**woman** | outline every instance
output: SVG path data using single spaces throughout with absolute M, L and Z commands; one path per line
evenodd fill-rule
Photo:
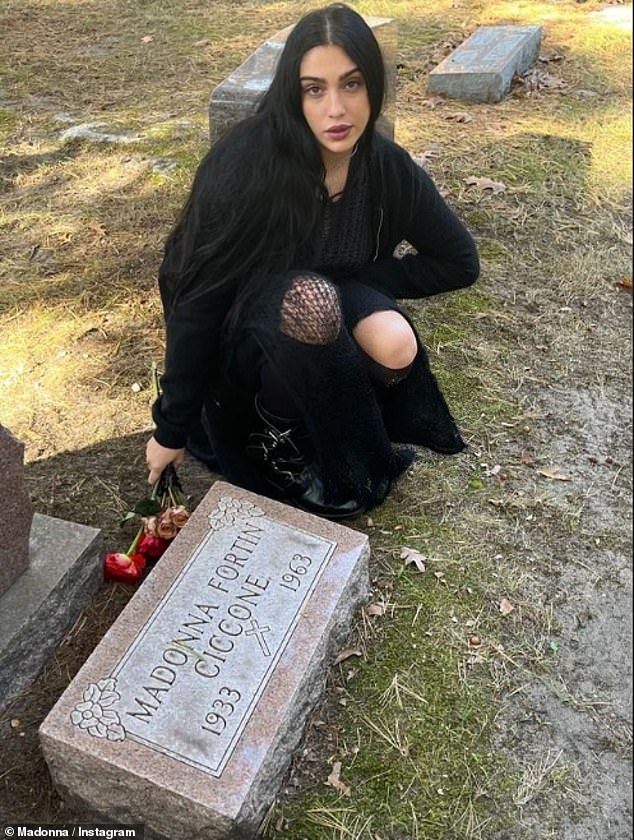
M 431 372 L 423 346 L 396 298 L 419 298 L 471 285 L 480 271 L 472 238 L 441 197 L 430 179 L 405 151 L 374 131 L 384 100 L 384 66 L 377 41 L 360 14 L 338 3 L 305 15 L 289 34 L 271 85 L 253 115 L 226 133 L 202 160 L 182 215 L 168 239 L 159 278 L 166 323 L 166 356 L 161 395 L 152 412 L 157 428 L 146 449 L 150 484 L 168 464 L 180 465 L 186 447 L 239 485 L 287 500 L 330 518 L 353 516 L 383 501 L 394 479 L 413 461 L 413 452 L 390 441 L 418 444 L 449 454 L 465 447 Z M 405 239 L 418 251 L 396 260 L 392 252 Z

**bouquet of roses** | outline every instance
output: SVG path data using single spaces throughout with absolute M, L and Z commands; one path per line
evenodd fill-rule
M 189 514 L 185 505 L 186 500 L 181 485 L 174 468 L 170 465 L 163 472 L 153 488 L 150 496 L 142 498 L 126 516 L 122 524 L 135 517 L 141 517 L 142 523 L 132 543 L 125 553 L 106 553 L 104 564 L 104 573 L 106 581 L 138 582 L 141 578 L 148 562 L 154 562 L 160 558 L 176 535 L 189 519 Z

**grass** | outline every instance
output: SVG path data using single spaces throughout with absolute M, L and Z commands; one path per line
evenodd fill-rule
M 468 456 L 450 461 L 424 452 L 384 506 L 356 525 L 369 533 L 372 545 L 373 602 L 385 605 L 384 615 L 364 616 L 356 632 L 364 656 L 340 663 L 331 677 L 328 699 L 307 733 L 305 752 L 315 754 L 315 772 L 296 766 L 302 780 L 296 792 L 284 795 L 267 819 L 266 835 L 311 840 L 477 840 L 509 827 L 530 804 L 553 791 L 573 796 L 578 786 L 575 767 L 556 751 L 514 758 L 500 746 L 500 706 L 534 679 L 549 681 L 557 672 L 557 623 L 549 591 L 532 598 L 541 573 L 560 574 L 553 544 L 563 553 L 595 536 L 616 549 L 622 538 L 585 520 L 591 490 L 540 481 L 533 468 L 543 450 L 536 433 L 550 422 L 534 399 L 535 388 L 581 376 L 573 350 L 590 345 L 607 384 L 623 376 L 623 349 L 606 346 L 597 310 L 613 308 L 616 282 L 631 275 L 629 208 L 631 188 L 631 33 L 601 16 L 599 2 L 512 2 L 354 2 L 362 13 L 395 17 L 399 24 L 397 138 L 415 154 L 428 153 L 428 169 L 477 236 L 484 277 L 475 290 L 411 305 L 441 383 L 471 446 Z M 0 25 L 12 35 L 0 47 L 0 156 L 5 166 L 0 178 L 0 420 L 26 443 L 37 509 L 103 527 L 113 549 L 121 538 L 115 524 L 142 480 L 141 434 L 149 427 L 149 370 L 162 359 L 162 324 L 155 279 L 163 242 L 207 144 L 209 92 L 269 34 L 315 5 L 305 2 L 116 1 L 107 5 L 43 0 L 4 0 Z M 563 80 L 566 87 L 513 96 L 494 106 L 430 101 L 425 82 L 429 67 L 478 26 L 499 23 L 542 23 L 546 49 L 562 57 L 541 68 Z M 70 119 L 140 136 L 135 143 L 108 144 L 59 138 Z M 468 176 L 488 177 L 506 186 L 498 195 L 467 185 Z M 425 573 L 402 563 L 404 545 L 425 555 Z M 336 761 L 350 796 L 324 784 Z M 499 610 L 503 597 L 514 605 L 509 615 Z M 458 111 L 469 115 L 468 123 L 448 119 Z M 82 452 L 92 460 L 73 467 Z

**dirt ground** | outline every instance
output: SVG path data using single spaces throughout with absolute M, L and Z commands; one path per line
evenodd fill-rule
M 485 736 L 508 770 L 505 780 L 470 770 L 473 810 L 432 830 L 420 812 L 402 829 L 335 827 L 325 820 L 297 833 L 292 818 L 324 783 L 333 756 L 345 754 L 341 699 L 354 691 L 337 669 L 289 775 L 267 833 L 292 840 L 626 840 L 632 836 L 632 623 L 631 190 L 613 187 L 611 161 L 595 163 L 605 134 L 631 103 L 631 90 L 609 63 L 568 47 L 592 16 L 623 4 L 553 2 L 539 5 L 553 18 L 547 44 L 567 88 L 511 99 L 498 107 L 442 104 L 416 92 L 432 59 L 448 45 L 446 27 L 459 42 L 468 16 L 487 22 L 486 4 L 441 4 L 446 21 L 421 12 L 420 31 L 431 32 L 423 61 L 409 41 L 419 34 L 418 9 L 383 3 L 380 13 L 400 13 L 403 36 L 399 65 L 399 139 L 426 163 L 475 234 L 482 253 L 482 277 L 472 294 L 409 304 L 469 445 L 465 455 L 446 460 L 423 450 L 384 508 L 351 523 L 371 537 L 374 588 L 399 603 L 399 549 L 418 538 L 431 556 L 450 556 L 455 566 L 478 568 L 468 586 L 454 592 L 457 613 L 444 619 L 452 632 L 473 591 L 479 594 L 470 627 L 482 619 L 482 651 L 460 653 L 461 683 L 485 685 L 496 712 Z M 229 28 L 223 57 L 191 58 L 184 102 L 174 106 L 171 58 L 160 52 L 158 28 L 135 18 L 137 8 L 122 2 L 122 24 L 96 7 L 78 17 L 72 3 L 58 5 L 58 32 L 76 26 L 73 50 L 56 46 L 50 84 L 40 71 L 43 58 L 28 37 L 47 37 L 36 3 L 9 0 L 5 10 L 16 38 L 10 89 L 0 90 L 0 128 L 5 127 L 0 196 L 5 217 L 0 255 L 0 417 L 27 445 L 26 480 L 37 511 L 102 528 L 108 551 L 122 549 L 121 515 L 143 490 L 144 444 L 150 430 L 146 378 L 149 360 L 162 360 L 162 328 L 154 278 L 161 244 L 206 134 L 199 111 L 214 73 L 220 78 L 259 42 L 258 28 L 237 32 L 246 21 L 221 2 L 215 12 Z M 107 584 L 63 640 L 42 675 L 0 715 L 0 822 L 70 822 L 82 819 L 65 806 L 52 785 L 37 742 L 38 725 L 132 595 L 130 586 Z M 148 94 L 150 118 L 166 130 L 146 147 L 62 142 L 64 123 L 102 119 L 120 130 L 128 100 L 104 74 L 98 90 L 83 88 L 73 73 L 93 61 L 107 72 L 110 53 L 130 35 L 134 69 L 148 86 L 161 68 L 166 90 Z M 180 475 L 194 507 L 215 477 L 189 458 Z M 272 31 L 286 23 L 286 3 L 255 3 Z M 367 659 L 377 656 L 395 618 L 387 613 L 383 629 L 363 639 Z M 477 173 L 512 186 L 498 192 L 465 186 L 465 177 Z M 84 192 L 72 196 L 82 210 L 70 222 L 65 215 L 71 189 L 79 182 Z M 205 50 L 202 28 L 187 34 L 187 50 Z M 448 631 L 439 620 L 426 629 L 434 642 Z M 499 592 L 507 593 L 514 611 L 500 617 Z M 530 22 L 531 4 L 516 4 L 519 22 Z M 491 17 L 513 18 L 506 5 L 495 4 Z M 402 668 L 419 667 L 411 651 L 404 653 Z M 97 191 L 89 181 L 95 169 L 105 173 Z M 574 24 L 555 22 L 565 10 Z M 192 0 L 195 15 L 211 14 Z

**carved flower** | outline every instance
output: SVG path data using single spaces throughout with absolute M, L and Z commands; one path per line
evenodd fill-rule
M 214 531 L 243 522 L 252 517 L 264 515 L 264 511 L 257 506 L 247 501 L 227 496 L 222 496 L 219 501 L 217 507 L 208 517 L 211 531 Z
M 100 680 L 95 684 L 90 685 L 83 693 L 83 701 L 77 704 L 70 716 L 73 724 L 93 736 L 113 741 L 125 740 L 125 732 L 117 712 L 109 708 L 120 699 L 120 695 L 115 689 L 116 681 L 113 677 Z

